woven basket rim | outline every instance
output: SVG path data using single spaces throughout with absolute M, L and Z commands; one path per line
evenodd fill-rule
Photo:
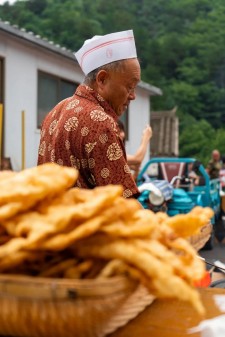
M 136 285 L 126 277 L 116 277 L 109 280 L 110 285 L 114 284 L 118 285 L 118 282 L 122 282 L 125 288 L 119 292 L 113 294 L 109 296 L 98 296 L 82 298 L 74 298 L 74 300 L 56 301 L 52 299 L 44 300 L 39 298 L 35 298 L 32 293 L 32 298 L 21 298 L 17 296 L 12 296 L 0 294 L 0 303 L 3 310 L 1 313 L 0 335 L 4 336 L 43 337 L 65 337 L 63 336 L 73 337 L 76 330 L 76 336 L 89 337 L 103 337 L 115 331 L 122 326 L 135 317 L 154 301 L 155 297 L 150 294 L 140 283 L 135 282 Z M 134 286 L 129 288 L 124 285 L 128 283 Z M 17 281 L 11 275 L 12 284 Z M 108 280 L 99 280 L 101 284 Z M 6 280 L 8 276 L 4 277 L 0 277 Z M 35 291 L 37 292 L 37 281 Z M 31 278 L 26 277 L 26 281 Z M 25 284 L 23 279 L 22 283 Z
M 204 246 L 210 238 L 211 234 L 212 234 L 213 226 L 210 221 L 208 223 L 203 226 L 197 234 L 193 235 L 192 236 L 188 238 L 189 243 L 198 251 L 202 248 L 204 247 Z
M 15 296 L 21 299 L 26 299 L 34 300 L 32 299 L 49 300 L 63 300 L 74 299 L 79 297 L 84 298 L 112 296 L 120 292 L 131 290 L 137 287 L 138 282 L 130 278 L 123 276 L 117 276 L 105 279 L 70 279 L 48 278 L 39 278 L 21 275 L 9 275 L 0 275 L 0 296 Z
M 0 283 L 5 282 L 15 282 L 28 283 L 30 282 L 38 284 L 44 284 L 55 283 L 63 285 L 68 284 L 72 284 L 76 283 L 80 285 L 90 286 L 94 283 L 99 284 L 103 284 L 113 283 L 116 281 L 127 279 L 127 277 L 122 275 L 110 277 L 111 278 L 101 278 L 77 279 L 61 278 L 41 277 L 18 274 L 0 274 Z

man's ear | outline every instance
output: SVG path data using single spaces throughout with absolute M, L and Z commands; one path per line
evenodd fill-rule
M 102 69 L 102 70 L 99 71 L 96 76 L 96 82 L 99 88 L 103 88 L 106 83 L 108 76 L 108 75 L 107 71 L 106 71 Z

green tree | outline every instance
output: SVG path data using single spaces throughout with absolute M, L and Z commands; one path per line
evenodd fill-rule
M 185 123 L 181 127 L 180 140 L 179 138 L 180 144 L 180 156 L 187 157 L 192 157 L 197 159 L 201 161 L 205 166 L 215 145 L 214 141 L 216 134 L 216 132 L 207 121 L 203 120 L 197 121 L 192 117 L 186 117 L 181 122 Z M 188 128 L 187 126 L 188 123 Z

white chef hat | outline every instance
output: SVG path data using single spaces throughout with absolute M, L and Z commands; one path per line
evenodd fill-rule
M 74 54 L 79 64 L 85 75 L 97 68 L 104 65 L 115 61 L 132 58 L 136 58 L 137 56 L 135 42 L 133 32 L 131 29 L 126 31 L 118 32 L 101 36 L 95 36 L 91 39 L 85 41 L 82 47 Z

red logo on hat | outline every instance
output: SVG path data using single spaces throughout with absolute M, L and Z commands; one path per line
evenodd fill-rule
M 106 51 L 106 57 L 108 58 L 112 58 L 113 52 L 114 51 L 110 48 L 109 47 Z

